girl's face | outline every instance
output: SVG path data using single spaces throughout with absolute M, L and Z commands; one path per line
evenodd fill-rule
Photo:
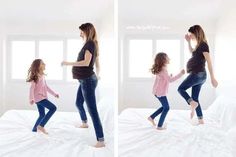
M 42 60 L 39 67 L 40 71 L 44 71 L 45 69 L 45 64 Z
M 170 63 L 170 59 L 167 55 L 166 57 L 166 64 L 169 64 Z

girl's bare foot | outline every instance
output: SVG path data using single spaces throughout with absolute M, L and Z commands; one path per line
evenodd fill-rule
M 81 123 L 83 124 L 78 127 L 80 128 L 88 128 L 88 124 L 86 123 Z
M 156 126 L 155 122 L 154 121 L 151 117 L 148 117 L 148 120 L 153 124 L 151 125 Z
M 203 119 L 199 119 L 198 122 L 199 126 L 201 124 L 204 124 L 204 120 Z
M 198 103 L 195 101 L 191 101 L 190 103 L 191 109 L 190 118 L 192 119 L 194 115 L 195 111 L 196 107 L 197 109 Z
M 166 127 L 157 127 L 157 130 L 166 130 Z
M 105 147 L 105 143 L 102 141 L 98 141 L 96 145 L 93 147 L 100 148 Z
M 48 135 L 48 133 L 45 129 L 45 128 L 41 126 L 37 126 L 37 133 L 39 131 L 43 133 Z

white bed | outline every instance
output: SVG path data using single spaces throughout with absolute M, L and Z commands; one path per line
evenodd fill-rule
M 166 119 L 167 126 L 167 130 L 161 131 L 156 130 L 147 120 L 148 116 L 156 110 L 154 109 L 140 109 L 130 108 L 123 111 L 119 116 L 119 157 L 191 157 L 236 157 L 236 99 L 223 97 L 219 97 L 204 113 L 205 124 L 196 126 L 195 124 L 197 120 L 190 121 L 189 116 L 189 111 L 185 110 L 170 110 Z M 157 120 L 160 119 L 158 115 Z
M 90 128 L 86 129 L 76 128 L 75 126 L 81 123 L 78 112 L 56 112 L 50 120 L 45 127 L 46 127 L 50 135 L 45 135 L 38 133 L 31 132 L 32 127 L 38 115 L 37 111 L 21 110 L 11 110 L 4 113 L 0 120 L 0 157 L 33 157 L 31 156 L 40 157 L 106 157 L 110 157 L 114 156 L 113 119 L 113 105 L 106 101 L 103 101 L 102 105 L 99 105 L 100 115 L 103 125 L 106 143 L 106 147 L 102 148 L 94 148 L 93 146 L 96 142 L 96 138 L 91 120 L 92 119 L 88 119 Z M 103 103 L 108 103 L 106 105 Z

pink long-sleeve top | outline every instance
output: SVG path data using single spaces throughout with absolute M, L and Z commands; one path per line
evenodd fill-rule
M 180 78 L 183 74 L 181 72 L 175 76 L 172 77 L 172 76 L 168 74 L 168 72 L 164 67 L 163 70 L 157 74 L 156 73 L 156 77 L 153 87 L 153 94 L 157 96 L 158 97 L 166 96 L 167 92 L 168 94 L 169 83 L 174 81 Z
M 41 77 L 39 77 L 39 79 L 37 83 L 36 83 L 33 81 L 31 81 L 30 94 L 30 101 L 33 100 L 35 101 L 33 102 L 38 102 L 44 99 L 48 99 L 47 92 L 48 92 L 54 96 L 58 95 L 51 89 L 47 86 L 44 76 Z

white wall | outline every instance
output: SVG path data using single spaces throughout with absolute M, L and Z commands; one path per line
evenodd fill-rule
M 4 80 L 3 73 L 4 75 L 3 70 L 4 66 L 3 65 L 3 54 L 4 42 L 4 38 L 1 36 L 0 37 L 0 116 L 3 112 L 4 108 L 4 86 L 3 82 Z M 0 25 L 0 34 L 2 34 L 2 33 L 4 30 L 3 24 L 1 22 Z
M 235 84 L 236 76 L 235 70 L 236 64 L 235 60 L 236 56 L 236 49 L 235 45 L 236 41 L 236 11 L 234 7 L 236 2 L 228 0 L 230 1 L 225 1 L 228 3 L 224 3 L 224 7 L 222 11 L 222 15 L 219 19 L 217 26 L 218 26 L 215 44 L 216 46 L 216 74 L 220 81 L 219 87 L 217 91 L 218 96 L 219 95 L 226 95 L 236 97 L 235 90 L 236 92 L 236 82 Z
M 178 38 L 183 38 L 189 27 L 195 24 L 200 24 L 204 29 L 206 33 L 209 43 L 212 58 L 214 64 L 214 49 L 215 27 L 216 21 L 189 21 L 161 20 L 152 20 L 152 22 L 149 21 L 151 20 L 141 19 L 138 21 L 124 21 L 121 19 L 119 19 L 119 75 L 119 112 L 125 109 L 130 107 L 149 108 L 155 108 L 159 106 L 159 102 L 152 94 L 152 86 L 155 79 L 138 80 L 140 79 L 130 81 L 125 78 L 125 69 L 128 68 L 127 63 L 124 62 L 124 60 L 127 56 L 128 53 L 127 48 L 126 37 L 132 35 L 138 36 L 138 35 L 142 36 L 145 35 L 154 38 L 157 36 L 174 36 Z M 171 84 L 170 85 L 168 96 L 169 102 L 172 109 L 189 109 L 189 107 L 182 97 L 178 94 L 177 89 L 179 85 L 186 75 L 178 81 Z M 202 88 L 200 95 L 200 102 L 203 109 L 206 109 L 214 100 L 216 96 L 215 88 L 214 90 L 210 83 L 208 74 L 208 79 Z M 163 26 L 170 28 L 165 30 L 159 29 L 145 29 L 149 26 Z M 138 27 L 143 26 L 144 29 L 127 29 L 130 26 L 136 26 Z M 186 63 L 181 66 L 185 67 Z M 182 47 L 181 52 L 184 51 Z

